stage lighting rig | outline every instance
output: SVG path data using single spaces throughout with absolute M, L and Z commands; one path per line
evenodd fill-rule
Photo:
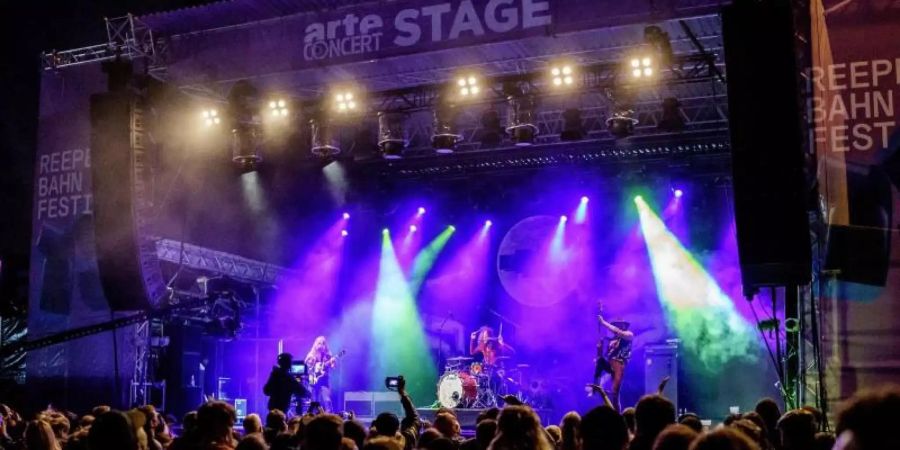
M 645 81 L 650 79 L 656 75 L 655 60 L 649 52 L 634 55 L 629 58 L 628 70 L 633 80 Z
M 559 64 L 551 67 L 550 72 L 550 82 L 553 87 L 557 89 L 564 88 L 568 88 L 573 86 L 575 82 L 573 65 L 569 64 Z
M 463 138 L 456 131 L 456 125 L 457 113 L 454 105 L 449 101 L 449 97 L 445 96 L 441 96 L 437 99 L 433 114 L 433 124 L 432 147 L 437 154 L 449 154 L 454 153 L 456 149 L 456 144 Z
M 257 89 L 252 84 L 245 80 L 236 82 L 228 94 L 228 106 L 231 122 L 232 140 L 231 138 L 232 160 L 236 167 L 243 172 L 250 172 L 255 171 L 262 160 L 263 135 L 260 117 L 260 101 Z
M 633 134 L 635 125 L 638 125 L 638 120 L 633 117 L 633 110 L 616 110 L 606 121 L 607 131 L 617 139 L 625 138 Z
M 634 111 L 633 107 L 635 91 L 624 86 L 620 86 L 615 89 L 608 89 L 604 92 L 611 105 L 611 115 L 605 122 L 608 131 L 614 138 L 619 139 L 625 138 L 633 134 L 635 126 L 640 122 L 634 116 Z
M 205 127 L 211 127 L 215 125 L 220 125 L 221 121 L 221 118 L 217 109 L 208 109 L 202 111 L 202 116 L 204 123 Z
M 268 116 L 274 119 L 284 119 L 289 115 L 289 111 L 287 103 L 284 99 L 274 99 L 269 101 L 268 105 L 269 109 Z
M 508 106 L 507 110 L 508 114 L 508 121 L 507 130 L 516 146 L 530 146 L 534 144 L 538 129 L 534 123 L 535 109 L 535 99 L 533 95 L 527 92 L 517 83 L 510 83 L 504 85 L 504 92 L 507 96 Z
M 312 118 L 309 121 L 311 142 L 310 143 L 310 150 L 313 155 L 322 158 L 329 158 L 334 157 L 341 153 L 341 146 L 339 133 L 333 121 L 325 111 L 317 111 L 312 114 Z
M 311 118 L 309 121 L 311 141 L 310 150 L 312 154 L 322 158 L 332 158 L 338 156 L 342 151 L 341 146 L 340 131 L 337 123 L 352 115 L 362 112 L 363 108 L 363 97 L 357 89 L 345 87 L 339 87 L 332 90 L 314 106 L 310 108 L 309 114 Z
M 403 112 L 389 111 L 382 111 L 378 113 L 378 124 L 379 128 L 378 141 L 378 146 L 384 159 L 400 159 L 403 155 L 403 151 L 409 143 L 408 138 L 406 134 L 405 123 L 408 114 Z
M 456 82 L 458 95 L 461 98 L 466 99 L 478 96 L 481 92 L 481 87 L 479 84 L 479 78 L 473 74 L 469 74 L 458 77 Z
M 356 111 L 358 107 L 358 99 L 352 91 L 342 91 L 336 93 L 334 97 L 334 107 L 337 112 L 345 114 L 351 113 Z

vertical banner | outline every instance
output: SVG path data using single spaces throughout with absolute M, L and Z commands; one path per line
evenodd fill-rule
M 809 130 L 817 151 L 819 188 L 828 229 L 826 271 L 822 281 L 824 354 L 828 371 L 829 395 L 833 401 L 845 398 L 859 388 L 897 380 L 900 375 L 900 348 L 897 344 L 900 326 L 896 318 L 900 312 L 900 238 L 897 219 L 900 212 L 900 167 L 898 119 L 900 104 L 900 41 L 896 38 L 900 23 L 900 10 L 895 3 L 873 0 L 814 0 L 811 4 L 813 66 L 808 74 L 812 94 L 809 105 L 813 121 Z
M 92 212 L 90 135 L 91 131 L 89 100 L 91 94 L 106 90 L 106 77 L 100 65 L 90 64 L 42 74 L 38 145 L 35 162 L 33 225 L 29 302 L 29 339 L 39 338 L 72 328 L 111 320 L 110 310 L 103 295 L 97 270 Z M 108 332 L 29 352 L 27 356 L 27 379 L 34 405 L 52 403 L 76 409 L 93 406 L 100 402 L 118 405 L 120 401 L 113 379 L 116 369 L 116 347 L 123 378 L 130 377 L 126 347 L 128 329 L 116 331 L 119 341 L 113 344 L 113 333 Z

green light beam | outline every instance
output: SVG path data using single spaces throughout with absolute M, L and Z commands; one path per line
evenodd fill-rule
M 650 259 L 659 298 L 667 315 L 667 319 L 677 332 L 686 351 L 696 355 L 704 369 L 711 371 L 719 370 L 722 365 L 734 359 L 756 360 L 756 354 L 752 351 L 755 344 L 755 338 L 752 328 L 736 310 L 732 300 L 725 294 L 713 278 L 683 246 L 640 196 L 634 199 L 638 209 L 641 227 Z
M 410 291 L 413 297 L 417 296 L 426 277 L 433 267 L 438 257 L 456 230 L 454 226 L 450 225 L 436 237 L 423 249 L 416 255 L 410 274 Z
M 431 359 L 421 320 L 413 296 L 397 259 L 389 233 L 384 233 L 382 237 L 382 250 L 372 315 L 369 365 L 371 370 L 370 385 L 375 390 L 383 389 L 383 377 L 388 376 L 404 375 L 408 381 L 408 389 L 414 400 L 421 403 L 429 401 L 433 396 L 433 382 L 437 377 L 437 371 Z

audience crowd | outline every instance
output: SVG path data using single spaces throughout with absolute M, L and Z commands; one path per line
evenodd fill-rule
M 559 425 L 544 426 L 534 410 L 509 398 L 504 408 L 487 409 L 478 417 L 474 437 L 466 439 L 454 410 L 442 407 L 430 423 L 417 414 L 402 382 L 398 391 L 404 411 L 402 419 L 393 413 L 380 413 L 367 428 L 359 421 L 321 412 L 289 418 L 277 409 L 269 411 L 264 420 L 257 414 L 244 417 L 242 434 L 235 430 L 236 412 L 229 403 L 210 401 L 184 416 L 179 425 L 174 417 L 163 415 L 150 405 L 120 412 L 100 405 L 82 417 L 64 411 L 48 410 L 26 419 L 8 406 L 0 404 L 0 450 L 635 450 L 900 450 L 900 434 L 889 425 L 900 419 L 900 385 L 857 393 L 837 410 L 834 434 L 823 431 L 825 419 L 817 409 L 806 407 L 781 413 L 778 403 L 770 399 L 761 400 L 750 413 L 730 415 L 714 427 L 705 426 L 696 414 L 686 413 L 677 418 L 673 403 L 661 395 L 648 395 L 620 414 L 608 402 L 589 411 L 582 416 L 575 412 L 566 413 Z

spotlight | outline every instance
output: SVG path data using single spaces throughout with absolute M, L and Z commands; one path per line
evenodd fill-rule
M 257 90 L 252 84 L 245 80 L 241 80 L 234 84 L 228 95 L 228 111 L 231 125 L 232 137 L 231 141 L 232 161 L 242 172 L 253 172 L 262 160 L 263 134 L 259 118 L 261 105 Z
M 409 229 L 410 233 L 415 233 L 417 230 L 417 226 L 415 225 L 410 225 Z
M 420 216 L 424 215 L 426 213 L 426 209 L 423 207 L 419 207 L 417 211 L 417 214 Z
M 404 123 L 408 114 L 400 112 L 385 112 L 383 111 L 378 113 L 379 135 L 378 146 L 382 153 L 383 159 L 398 159 L 402 158 L 402 154 L 408 143 Z
M 344 212 L 342 216 L 344 220 L 348 220 L 350 218 L 350 214 L 348 212 Z
M 488 228 L 492 226 L 492 221 L 490 220 L 486 220 L 483 227 Z
M 674 188 L 673 194 L 676 198 L 680 198 L 682 197 L 684 193 L 682 189 L 680 189 L 676 188 L 675 190 Z
M 456 114 L 453 106 L 446 97 L 437 99 L 437 106 L 434 110 L 433 125 L 432 146 L 437 154 L 448 154 L 453 153 L 456 149 L 456 145 L 463 137 L 456 133 Z
M 628 137 L 633 133 L 635 125 L 638 123 L 638 120 L 632 117 L 632 111 L 628 110 L 614 112 L 612 116 L 606 120 L 607 129 L 611 135 L 618 139 Z
M 637 202 L 643 201 L 643 199 L 641 195 L 637 195 L 634 197 L 634 201 Z
M 568 217 L 566 215 L 562 215 L 560 218 L 560 222 L 564 223 L 568 221 Z
M 390 232 L 388 228 L 384 228 L 382 231 L 383 236 L 384 235 L 388 235 Z
M 586 196 L 582 196 L 580 201 L 581 201 L 582 204 L 585 204 L 589 202 L 589 198 Z
M 210 127 L 214 125 L 220 125 L 221 121 L 218 110 L 214 109 L 210 109 L 202 111 L 202 117 L 204 121 L 205 126 Z
M 457 84 L 459 97 L 464 98 L 468 98 L 476 96 L 480 93 L 481 89 L 478 78 L 473 75 L 465 75 L 467 76 L 462 76 L 457 79 Z
M 508 120 L 507 131 L 511 136 L 516 146 L 529 146 L 533 145 L 538 131 L 534 118 L 535 101 L 533 96 L 525 93 L 521 87 L 511 83 L 504 86 L 504 91 L 507 95 L 507 100 L 509 105 L 507 109 L 508 115 Z
M 564 88 L 574 86 L 574 71 L 571 65 L 567 64 L 560 65 L 551 67 L 550 76 L 551 74 L 551 85 L 556 88 Z
M 358 109 L 359 96 L 351 90 L 338 90 L 333 93 L 333 107 L 336 112 L 343 114 L 348 114 L 354 112 Z
M 326 114 L 320 112 L 313 117 L 309 122 L 310 127 L 311 143 L 310 151 L 315 155 L 322 158 L 326 158 L 333 157 L 341 153 L 341 149 L 340 138 L 336 128 Z
M 453 231 L 457 230 L 455 229 L 457 228 L 453 225 L 449 225 L 448 228 L 448 230 Z
M 629 67 L 633 79 L 638 79 L 642 80 L 647 79 L 653 76 L 655 72 L 654 63 L 654 59 L 648 55 L 641 56 L 631 57 Z
M 580 140 L 584 137 L 584 132 L 582 124 L 582 118 L 581 111 L 576 108 L 571 108 L 566 110 L 562 113 L 563 121 L 563 130 L 560 135 L 560 139 L 563 141 L 573 141 Z
M 349 234 L 347 230 L 342 230 L 341 232 L 341 236 L 344 237 L 348 236 L 348 234 Z
M 276 119 L 287 117 L 289 113 L 287 106 L 287 102 L 283 99 L 278 99 L 276 100 L 270 100 L 268 104 L 269 108 L 269 116 Z

